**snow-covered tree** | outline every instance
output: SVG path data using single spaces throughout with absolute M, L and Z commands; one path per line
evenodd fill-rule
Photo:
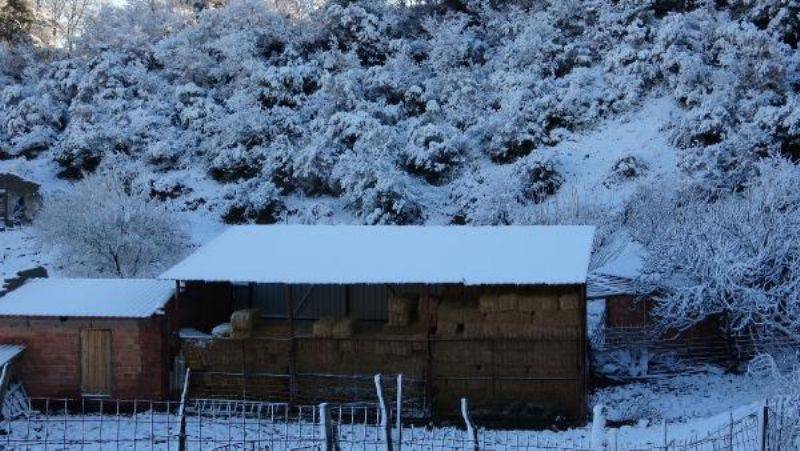
M 643 291 L 653 294 L 655 301 L 654 312 L 664 329 L 680 330 L 707 319 L 716 320 L 726 331 L 777 334 L 800 337 L 800 220 L 800 198 L 796 189 L 800 176 L 793 164 L 782 161 L 760 165 L 760 175 L 739 193 L 731 194 L 709 202 L 703 197 L 683 195 L 673 199 L 664 199 L 659 195 L 643 199 L 638 208 L 648 211 L 633 220 L 647 219 L 647 223 L 656 225 L 650 236 L 635 235 L 648 245 L 648 254 L 641 279 Z M 647 224 L 640 224 L 640 230 L 648 228 Z
M 189 243 L 188 235 L 180 220 L 163 205 L 153 200 L 146 194 L 137 190 L 129 174 L 110 170 L 87 178 L 74 185 L 70 191 L 47 196 L 42 210 L 36 219 L 35 226 L 42 241 L 60 255 L 63 263 L 91 275 L 108 275 L 116 277 L 133 277 L 152 276 L 179 260 L 186 251 Z

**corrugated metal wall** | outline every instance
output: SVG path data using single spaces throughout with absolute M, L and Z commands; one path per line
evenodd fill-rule
M 348 296 L 349 298 L 349 315 L 361 320 L 376 320 L 385 321 L 388 317 L 388 304 L 389 288 L 382 285 L 294 285 L 272 284 L 255 284 L 251 294 L 249 286 L 243 285 L 234 287 L 238 306 L 251 305 L 255 308 L 259 308 L 264 315 L 270 317 L 286 317 L 288 296 L 292 296 L 295 304 L 295 316 L 299 319 L 318 319 L 325 316 L 341 317 L 348 315 Z

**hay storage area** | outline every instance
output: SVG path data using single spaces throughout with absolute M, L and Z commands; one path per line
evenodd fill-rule
M 517 412 L 524 415 L 574 417 L 580 415 L 585 395 L 584 286 L 553 287 L 428 287 L 423 291 L 394 294 L 385 322 L 358 321 L 349 317 L 325 317 L 312 321 L 295 321 L 294 362 L 297 397 L 306 402 L 339 401 L 372 399 L 370 376 L 380 372 L 390 378 L 401 373 L 409 380 L 428 381 L 427 393 L 422 383 L 417 389 L 429 399 L 434 412 L 451 413 L 461 397 L 468 397 L 476 412 Z M 252 396 L 271 393 L 286 385 L 291 368 L 292 343 L 285 320 L 272 320 L 269 325 L 255 322 L 248 339 L 211 339 L 200 346 L 184 345 L 184 353 L 188 366 L 194 369 L 245 374 L 226 385 L 220 377 L 198 378 L 198 383 L 216 384 L 222 390 L 241 390 Z M 283 378 L 249 376 L 255 374 L 287 375 Z

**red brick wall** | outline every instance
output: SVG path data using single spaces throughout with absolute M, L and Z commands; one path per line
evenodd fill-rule
M 80 354 L 80 334 L 83 329 L 110 329 L 112 334 L 112 366 L 113 380 L 112 397 L 123 399 L 162 399 L 168 396 L 169 365 L 171 354 L 168 336 L 168 318 L 165 314 L 144 319 L 85 319 L 69 318 L 62 320 L 58 318 L 0 318 L 0 343 L 24 344 L 26 348 L 16 364 L 16 374 L 32 397 L 79 397 L 81 381 Z

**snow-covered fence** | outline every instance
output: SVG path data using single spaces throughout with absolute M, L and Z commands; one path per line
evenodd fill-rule
M 395 421 L 397 412 L 386 403 L 385 414 L 375 401 L 352 404 L 293 405 L 282 403 L 213 399 L 190 399 L 184 404 L 185 434 L 181 433 L 181 402 L 121 401 L 102 399 L 67 400 L 31 399 L 28 412 L 0 422 L 0 449 L 62 449 L 66 450 L 135 449 L 180 450 L 184 446 L 186 450 L 225 449 L 251 449 L 386 450 L 391 439 L 392 449 L 463 450 L 490 450 L 639 451 L 769 451 L 796 448 L 800 424 L 796 402 L 772 401 L 762 409 L 718 423 L 716 428 L 694 437 L 673 438 L 679 426 L 668 424 L 654 428 L 649 435 L 627 433 L 624 429 L 596 428 L 595 432 L 605 435 L 605 440 L 593 440 L 593 431 L 587 428 L 561 433 L 552 431 L 487 429 L 471 422 L 467 402 L 452 406 L 454 414 L 460 414 L 463 421 L 455 426 L 435 427 Z

